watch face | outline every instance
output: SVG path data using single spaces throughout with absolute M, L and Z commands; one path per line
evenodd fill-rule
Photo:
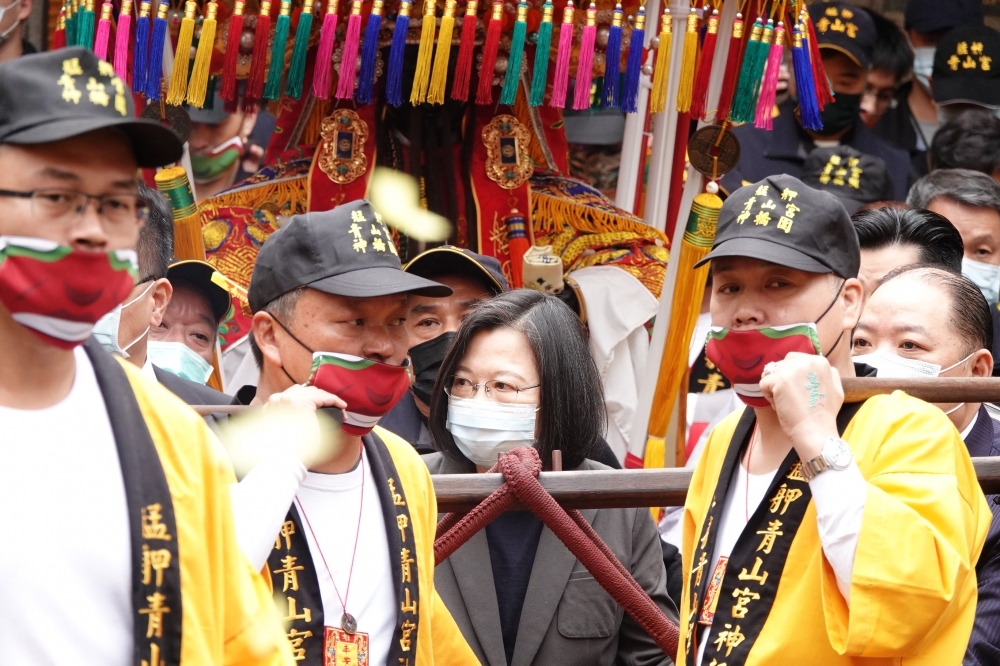
M 824 453 L 829 465 L 833 468 L 838 470 L 845 469 L 850 463 L 853 457 L 852 451 L 844 440 L 840 439 L 831 439 Z

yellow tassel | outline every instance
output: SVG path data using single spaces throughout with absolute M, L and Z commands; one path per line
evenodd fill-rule
M 187 97 L 187 103 L 199 108 L 203 107 L 207 91 L 212 54 L 214 47 L 217 24 L 217 13 L 218 5 L 215 1 L 207 3 L 206 16 L 202 25 L 196 57 L 188 86 Z
M 434 0 L 425 0 L 417 61 L 410 101 L 413 105 L 425 103 L 431 71 L 436 22 L 435 14 L 436 6 Z
M 447 78 L 454 26 L 454 16 L 456 4 L 456 0 L 447 0 L 437 40 L 437 49 L 435 57 L 429 90 L 427 94 L 427 102 L 431 104 L 443 104 L 447 83 Z
M 680 79 L 678 83 L 677 112 L 685 113 L 690 110 L 692 100 L 698 47 L 698 18 L 696 12 L 693 8 L 688 17 L 684 41 Z
M 650 439 L 665 437 L 673 407 L 680 391 L 686 390 L 681 381 L 686 371 L 691 339 L 699 313 L 703 292 L 709 271 L 708 263 L 696 269 L 694 265 L 708 254 L 714 241 L 717 222 L 723 201 L 716 195 L 705 192 L 695 197 L 679 252 L 674 253 L 679 263 L 678 272 L 673 294 L 673 306 L 668 335 L 661 360 L 648 431 Z
M 168 104 L 179 105 L 184 102 L 187 91 L 187 82 L 190 63 L 190 51 L 193 39 L 195 17 L 198 5 L 192 0 L 188 0 L 185 4 L 184 18 L 182 20 L 176 48 L 172 72 L 166 100 Z
M 659 44 L 657 50 L 653 82 L 653 88 L 650 100 L 650 111 L 653 114 L 665 112 L 669 76 L 670 58 L 672 40 L 672 19 L 669 9 L 665 9 L 660 21 Z

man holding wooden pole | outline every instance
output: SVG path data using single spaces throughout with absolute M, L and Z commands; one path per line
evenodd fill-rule
M 976 583 L 974 570 L 991 518 L 966 449 L 953 425 L 939 409 L 899 392 L 845 405 L 840 377 L 874 374 L 870 367 L 852 364 L 850 337 L 862 309 L 858 239 L 845 209 L 833 195 L 813 190 L 791 176 L 778 175 L 738 190 L 723 205 L 712 253 L 711 329 L 706 351 L 749 408 L 732 415 L 714 429 L 694 474 L 685 507 L 682 550 L 685 574 L 679 664 L 762 664 L 767 663 L 852 664 L 859 658 L 904 658 L 915 664 L 959 663 L 965 651 L 975 614 Z

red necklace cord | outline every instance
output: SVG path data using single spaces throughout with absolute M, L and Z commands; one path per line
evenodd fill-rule
M 358 523 L 346 589 L 343 598 L 339 593 L 335 580 L 327 563 L 321 547 L 300 500 L 296 496 L 295 501 L 310 533 L 333 585 L 336 593 L 342 605 L 342 613 L 347 614 L 346 603 L 348 599 L 357 547 L 359 539 L 361 522 L 362 522 L 365 479 L 364 464 L 364 454 L 362 449 L 361 460 L 361 471 L 362 481 Z

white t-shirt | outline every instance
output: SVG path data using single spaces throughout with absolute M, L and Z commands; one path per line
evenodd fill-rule
M 71 391 L 62 402 L 42 410 L 23 410 L 0 407 L 0 663 L 5 666 L 74 664 L 100 666 L 126 666 L 133 663 L 133 621 L 131 595 L 131 546 L 124 482 L 106 408 L 90 362 L 82 348 L 75 349 L 76 375 Z
M 294 496 L 301 505 L 300 514 L 320 588 L 325 625 L 339 628 L 344 610 L 341 600 L 346 594 L 347 609 L 357 621 L 358 631 L 369 634 L 370 664 L 386 664 L 397 617 L 398 602 L 394 586 L 385 521 L 367 452 L 364 456 L 364 500 L 361 508 L 362 469 L 360 465 L 350 472 L 336 475 L 307 472 L 293 455 L 275 456 L 259 465 L 231 489 L 238 542 L 255 567 L 263 567 Z M 354 557 L 355 533 L 359 541 Z M 358 532 L 359 508 L 363 512 Z

